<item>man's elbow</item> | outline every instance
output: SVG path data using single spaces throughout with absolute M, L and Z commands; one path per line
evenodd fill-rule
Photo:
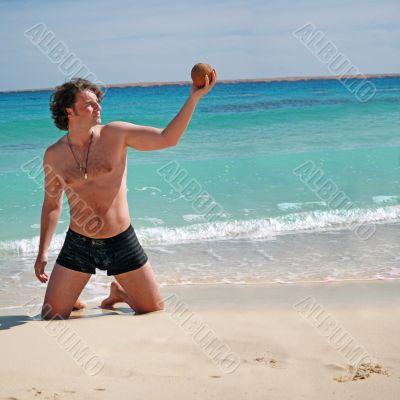
M 60 214 L 62 211 L 62 202 L 58 201 L 50 201 L 49 199 L 45 199 L 43 202 L 42 208 L 42 212 L 47 213 L 55 213 Z
M 167 141 L 166 146 L 165 144 L 165 148 L 175 147 L 178 143 L 178 141 Z
M 166 136 L 164 136 L 163 146 L 164 148 L 175 147 L 178 143 L 179 140 L 172 138 L 170 138 Z

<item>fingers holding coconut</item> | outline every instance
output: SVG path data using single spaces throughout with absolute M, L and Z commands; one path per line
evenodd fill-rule
M 207 75 L 205 77 L 205 83 L 204 87 L 208 87 L 211 83 L 212 87 L 215 84 L 216 80 L 216 72 L 213 68 L 210 78 L 209 75 Z
M 192 90 L 192 94 L 195 94 L 201 97 L 210 91 L 215 84 L 217 79 L 216 71 L 208 64 L 202 63 L 198 63 L 192 68 L 191 75 L 193 81 Z
M 191 77 L 195 86 L 199 88 L 201 88 L 205 86 L 206 82 L 206 77 L 208 77 L 210 81 L 213 77 L 213 69 L 210 64 L 202 63 L 198 63 L 193 66 L 193 67 L 191 71 Z

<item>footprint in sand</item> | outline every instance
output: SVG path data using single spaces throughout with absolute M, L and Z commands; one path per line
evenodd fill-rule
M 261 363 L 267 365 L 272 368 L 278 368 L 282 367 L 282 363 L 275 358 L 272 357 L 262 356 L 261 357 L 257 357 L 254 359 L 256 362 Z
M 361 363 L 358 367 L 348 366 L 344 368 L 347 372 L 347 374 L 342 376 L 334 377 L 334 380 L 341 383 L 350 381 L 354 381 L 363 380 L 369 378 L 373 374 L 377 374 L 389 376 L 389 371 L 381 365 L 376 363 L 372 363 Z
M 35 395 L 33 396 L 37 396 L 42 394 L 42 390 L 37 389 L 33 387 L 32 387 L 30 391 Z
M 45 395 L 45 393 L 43 393 L 43 390 L 37 389 L 33 387 L 29 391 L 36 397 L 40 396 L 41 398 L 41 395 Z M 59 393 L 56 392 L 52 394 L 51 397 L 48 397 L 48 395 L 46 395 L 46 399 L 58 400 L 60 397 Z

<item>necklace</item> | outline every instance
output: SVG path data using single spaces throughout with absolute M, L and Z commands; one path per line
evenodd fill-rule
M 90 139 L 86 155 L 86 159 L 84 167 L 82 163 L 82 162 L 79 161 L 74 152 L 71 145 L 69 137 L 69 133 L 68 131 L 67 136 L 68 144 L 72 154 L 79 167 L 79 171 L 81 174 L 83 168 L 84 170 L 84 179 L 86 180 L 88 175 L 87 174 L 88 157 L 93 137 L 93 132 L 91 133 L 90 138 Z

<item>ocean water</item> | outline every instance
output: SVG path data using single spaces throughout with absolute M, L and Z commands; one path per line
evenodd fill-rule
M 218 84 L 199 104 L 184 136 L 176 147 L 152 152 L 130 150 L 128 162 L 128 197 L 133 225 L 143 246 L 148 253 L 161 284 L 177 284 L 281 282 L 293 283 L 304 280 L 395 279 L 400 276 L 395 241 L 400 214 L 400 143 L 399 130 L 400 78 L 371 79 L 378 91 L 369 102 L 361 103 L 336 80 L 323 80 L 288 82 Z M 20 293 L 29 289 L 43 291 L 45 287 L 35 280 L 32 269 L 37 250 L 43 190 L 41 174 L 34 176 L 32 166 L 39 165 L 45 149 L 63 134 L 53 125 L 48 106 L 50 92 L 0 93 L 0 302 L 4 302 L 11 288 Z M 108 89 L 103 104 L 102 123 L 121 120 L 164 128 L 181 108 L 189 93 L 189 86 L 159 86 L 142 88 Z M 49 271 L 61 246 L 69 223 L 67 200 L 50 249 Z M 89 295 L 104 294 L 109 281 L 99 271 L 87 288 Z M 372 232 L 371 237 L 361 234 L 360 225 Z M 332 201 L 336 193 L 343 202 Z

